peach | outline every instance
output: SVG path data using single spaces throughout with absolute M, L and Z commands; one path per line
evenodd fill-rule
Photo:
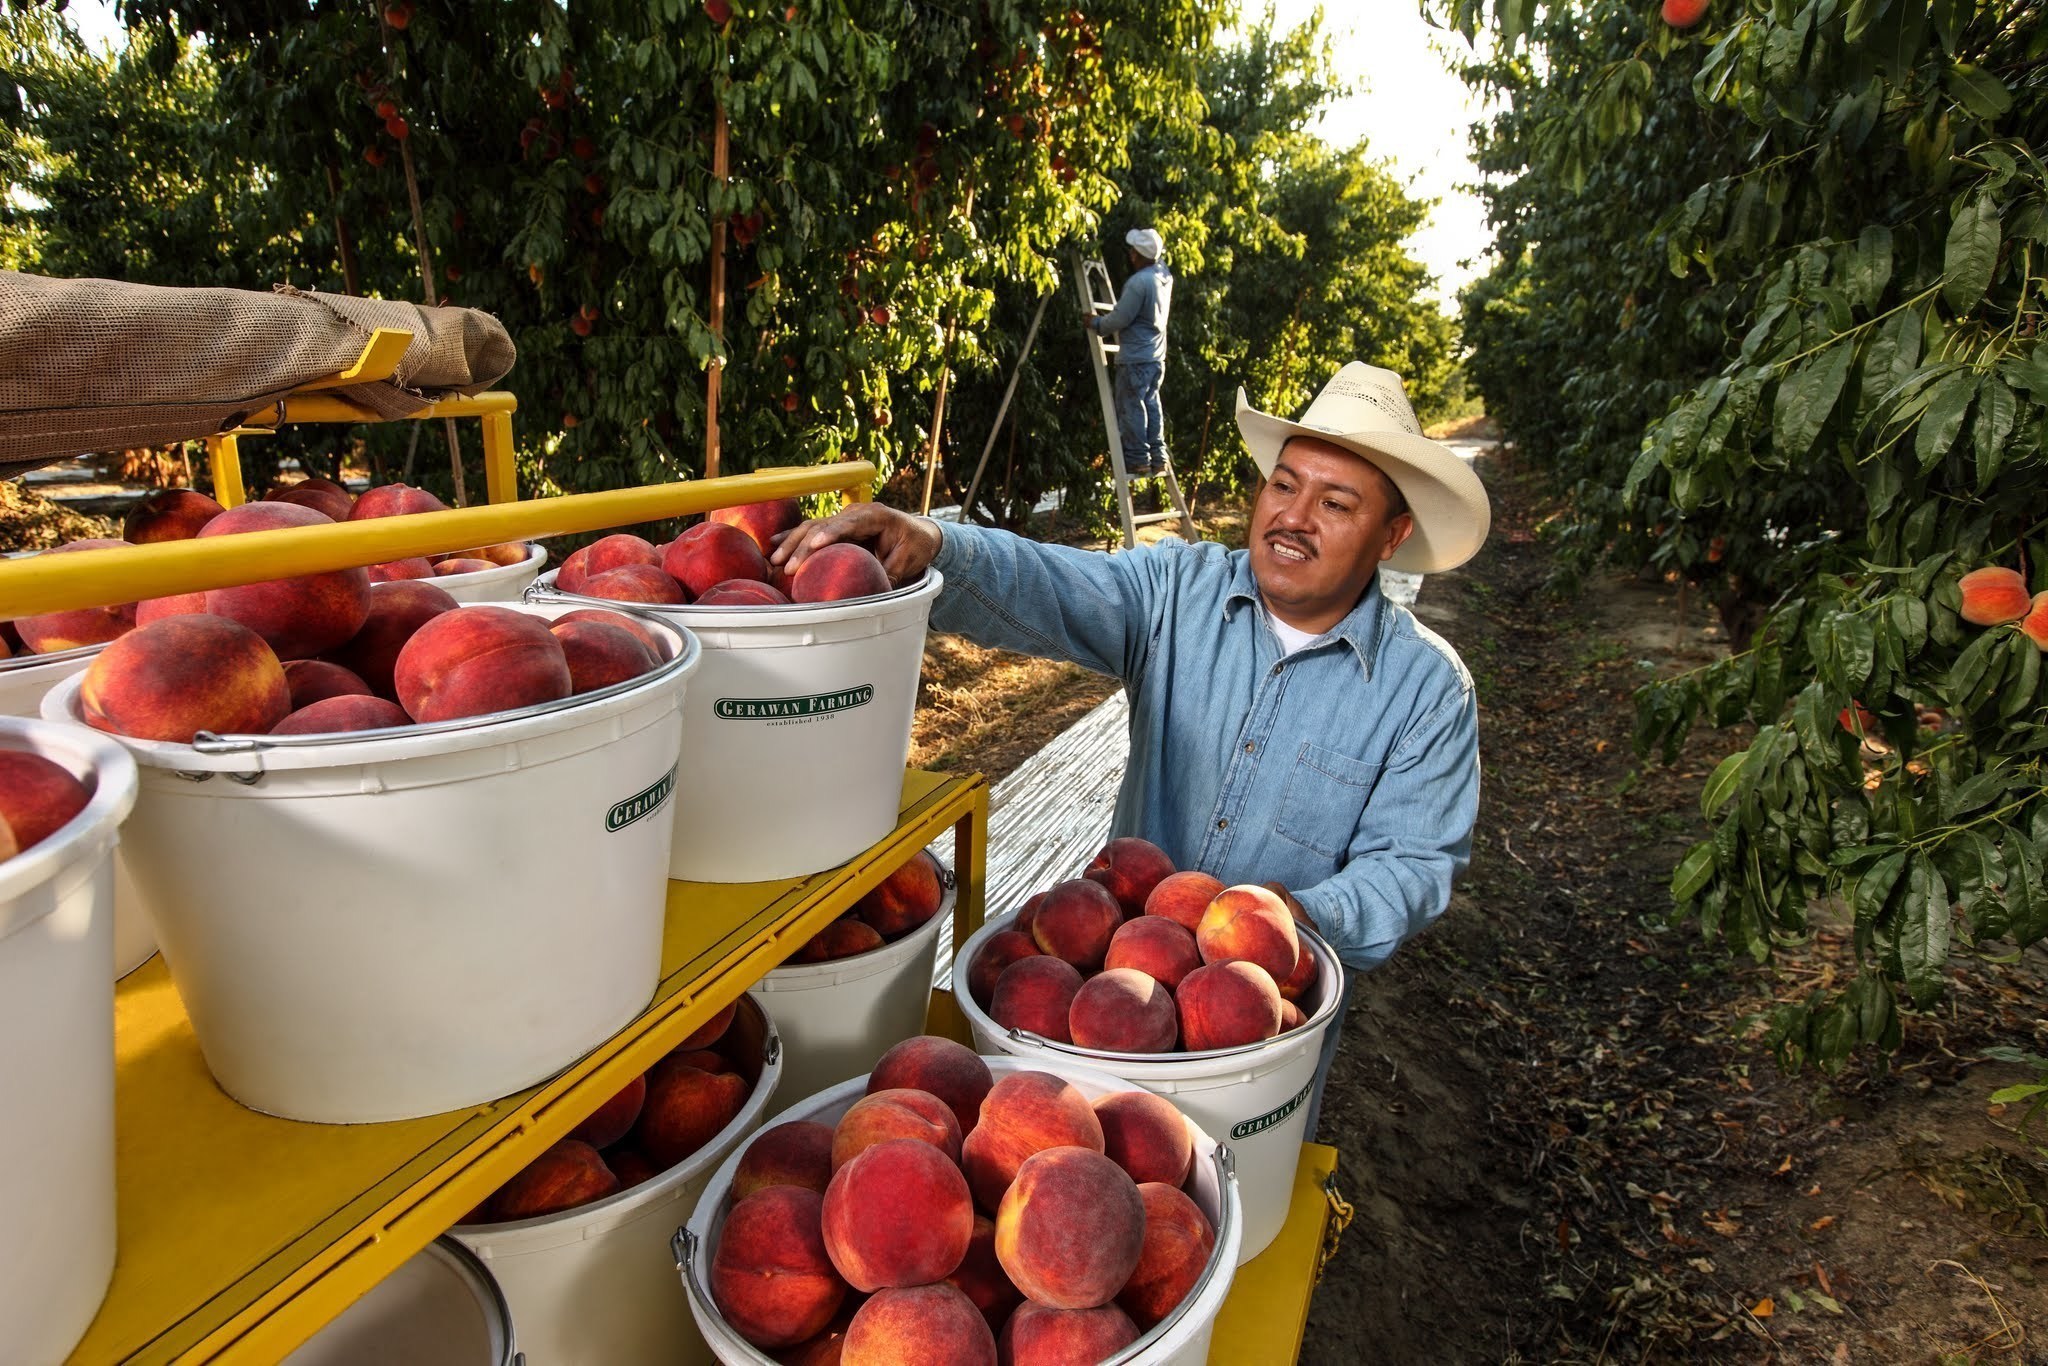
M 1218 879 L 1204 872 L 1189 870 L 1174 873 L 1163 879 L 1146 899 L 1144 913 L 1174 921 L 1192 932 L 1199 926 L 1202 916 L 1214 898 L 1224 890 L 1224 884 Z
M 643 1154 L 636 1149 L 623 1145 L 614 1145 L 603 1152 L 603 1157 L 618 1179 L 622 1190 L 637 1186 L 659 1174 L 659 1169 Z
M 801 503 L 794 497 L 712 510 L 708 515 L 707 522 L 734 526 L 752 538 L 763 557 L 773 552 L 775 535 L 794 529 L 805 520 Z
M 1147 899 L 1158 884 L 1176 871 L 1170 859 L 1157 845 L 1136 837 L 1119 837 L 1109 841 L 1084 871 L 1083 876 L 1099 883 L 1112 893 L 1127 918 L 1144 914 Z
M 807 556 L 790 581 L 789 595 L 793 603 L 808 603 L 850 600 L 889 592 L 892 586 L 882 563 L 864 547 L 847 542 L 837 542 L 823 547 Z
M 646 1076 L 642 1074 L 635 1077 L 571 1130 L 569 1137 L 585 1142 L 598 1149 L 608 1148 L 622 1140 L 631 1131 L 642 1109 L 647 1091 Z
M 346 520 L 363 520 L 382 517 L 448 510 L 448 505 L 427 491 L 401 483 L 372 486 L 356 498 Z
M 1191 1172 L 1195 1156 L 1192 1133 L 1186 1120 L 1170 1101 L 1154 1093 L 1132 1090 L 1112 1093 L 1095 1099 L 1093 1107 L 1105 1135 L 1105 1155 L 1125 1170 L 1137 1183 L 1158 1182 L 1179 1187 Z
M 123 538 L 131 543 L 142 544 L 193 538 L 205 524 L 224 510 L 221 504 L 209 496 L 191 489 L 160 489 L 150 493 L 128 510 L 124 521 Z
M 1194 1052 L 1242 1046 L 1274 1037 L 1280 1032 L 1283 1002 L 1276 984 L 1264 968 L 1242 960 L 1232 960 L 1199 968 L 1184 980 L 1177 994 L 1183 1047 Z
M 708 1049 L 695 1049 L 684 1052 L 672 1052 L 666 1055 L 681 1064 L 711 1073 L 731 1073 L 738 1074 L 737 1069 L 730 1061 L 717 1051 Z
M 721 523 L 706 522 L 694 527 L 671 544 L 664 556 L 662 567 L 694 599 L 730 579 L 769 580 L 767 561 L 748 533 Z
M 426 557 L 413 557 L 369 566 L 367 572 L 372 584 L 387 582 L 427 579 L 435 576 L 435 566 Z
M 883 939 L 871 926 L 848 915 L 829 924 L 791 955 L 787 962 L 792 964 L 831 961 L 854 956 L 883 946 Z
M 2018 571 L 2002 567 L 1983 567 L 1964 574 L 1959 583 L 1961 598 L 1960 614 L 1965 621 L 1982 626 L 1992 626 L 2021 619 L 2029 612 L 2031 602 L 2026 581 Z
M 264 501 L 284 502 L 308 507 L 337 522 L 348 520 L 356 499 L 341 485 L 323 477 L 313 476 L 285 488 L 274 488 L 264 494 Z
M 994 1334 L 973 1303 L 954 1286 L 943 1283 L 885 1290 L 873 1296 L 857 1310 L 847 1328 L 839 1359 L 840 1366 L 995 1366 L 998 1359 Z
M 1083 982 L 1070 1004 L 1068 1028 L 1070 1039 L 1078 1047 L 1116 1053 L 1159 1053 L 1173 1050 L 1179 1032 L 1172 993 L 1156 979 L 1136 969 L 1120 968 L 1105 971 Z
M 542 619 L 500 607 L 473 606 L 431 617 L 413 633 L 399 652 L 392 675 L 398 701 L 415 720 L 423 723 L 483 715 L 563 699 L 571 694 L 572 681 L 563 646 Z
M 773 1349 L 799 1344 L 826 1329 L 848 1291 L 831 1263 L 822 1236 L 822 1196 L 797 1186 L 777 1185 L 758 1191 L 731 1205 L 713 1253 L 709 1276 L 713 1300 L 729 1327 L 754 1346 Z
M 972 1238 L 974 1214 L 969 1187 L 959 1167 L 943 1151 L 926 1142 L 901 1138 L 885 1140 L 859 1152 L 835 1171 L 823 1200 L 823 1229 L 826 1251 L 842 1277 L 856 1289 L 867 1291 L 926 1285 L 949 1276 L 964 1259 Z
M 556 575 L 556 586 L 564 592 L 583 593 L 588 580 L 629 564 L 659 568 L 662 562 L 660 554 L 652 544 L 643 538 L 625 533 L 613 533 L 571 553 L 563 562 Z
M 1036 943 L 1027 935 L 1010 930 L 994 933 L 984 942 L 968 970 L 967 984 L 971 998 L 985 1011 L 990 1008 L 996 983 L 1003 971 L 1012 963 L 1026 957 L 1040 956 Z
M 454 557 L 435 562 L 432 566 L 432 574 L 436 577 L 446 577 L 481 572 L 499 567 L 491 561 L 474 557 Z
M 1138 1340 L 1142 1332 L 1129 1316 L 1114 1303 L 1087 1309 L 1058 1309 L 1027 1300 L 1007 1321 L 1000 1337 L 1000 1360 L 1007 1366 L 1065 1366 L 1069 1363 L 1091 1363 L 1103 1361 Z
M 1018 911 L 1013 927 L 1018 932 L 1028 936 L 1032 935 L 1037 913 L 1049 895 L 1048 891 L 1040 891 L 1027 898 Z
M 992 1329 L 997 1329 L 1017 1306 L 1022 1297 L 1003 1270 L 994 1250 L 995 1223 L 986 1216 L 977 1213 L 968 1252 L 961 1263 L 945 1280 L 959 1290 L 980 1310 Z
M 627 613 L 603 609 L 578 609 L 554 618 L 553 626 L 579 621 L 595 621 L 625 629 L 646 645 L 657 662 L 662 662 L 672 657 L 668 642 L 644 620 Z
M 952 1108 L 933 1094 L 909 1088 L 893 1088 L 871 1092 L 848 1108 L 835 1128 L 831 1164 L 835 1172 L 860 1153 L 880 1142 L 897 1139 L 921 1141 L 941 1150 L 956 1166 L 960 1160 L 961 1128 Z
M 275 725 L 270 733 L 276 735 L 337 733 L 407 727 L 413 721 L 396 703 L 369 695 L 348 694 L 322 699 L 292 711 Z
M 237 623 L 215 615 L 174 616 L 136 629 L 108 644 L 86 669 L 78 696 L 82 719 L 97 728 L 141 739 L 189 743 L 199 731 L 241 734 L 266 734 L 290 712 L 289 690 L 281 664 L 260 635 Z
M 551 632 L 561 642 L 570 674 L 573 694 L 583 694 L 637 677 L 655 668 L 658 662 L 645 644 L 629 630 L 603 622 L 585 620 L 551 625 Z
M 1101 1124 L 1087 1098 L 1074 1086 L 1053 1074 L 1034 1071 L 1010 1072 L 999 1078 L 982 1104 L 978 1121 L 962 1144 L 962 1165 L 978 1203 L 987 1210 L 996 1210 L 1021 1164 L 1033 1154 L 1053 1147 L 1072 1146 L 1103 1153 L 1105 1141 Z
M 694 605 L 702 607 L 747 607 L 788 605 L 788 597 L 771 584 L 742 579 L 732 579 L 715 585 L 697 599 Z
M 2019 623 L 2020 632 L 2040 651 L 2048 652 L 2048 590 L 2033 596 L 2028 614 Z
M 1301 940 L 1295 965 L 1285 978 L 1275 979 L 1283 999 L 1291 1001 L 1298 1000 L 1315 985 L 1319 971 L 1316 955 L 1306 940 Z
M 1104 959 L 1105 967 L 1111 969 L 1134 969 L 1150 976 L 1169 990 L 1175 989 L 1186 975 L 1203 964 L 1194 934 L 1178 923 L 1163 916 L 1141 915 L 1123 923 L 1114 933 Z
M 847 1328 L 859 1305 L 850 1300 L 844 1303 L 830 1324 L 819 1334 L 777 1354 L 773 1359 L 781 1366 L 842 1366 L 843 1346 Z M 866 1297 L 858 1297 L 864 1303 Z
M 737 1166 L 732 1181 L 733 1198 L 739 1199 L 772 1185 L 792 1185 L 815 1191 L 822 1197 L 829 1184 L 833 1170 L 832 1153 L 835 1131 L 825 1124 L 809 1121 L 790 1121 L 765 1130 L 751 1141 Z
M 1189 1196 L 1172 1184 L 1148 1182 L 1137 1187 L 1145 1212 L 1143 1244 L 1138 1265 L 1115 1299 L 1141 1330 L 1148 1329 L 1172 1314 L 1201 1278 L 1215 1247 L 1215 1234 L 1207 1217 Z
M 356 568 L 210 590 L 206 594 L 206 612 L 236 620 L 260 634 L 281 659 L 309 658 L 349 641 L 365 623 L 369 612 L 371 584 L 366 569 Z M 199 533 L 198 540 L 228 535 L 335 524 L 319 511 L 290 502 L 244 503 L 211 519 Z
M 751 1090 L 745 1079 L 733 1073 L 710 1073 L 665 1057 L 646 1073 L 646 1094 L 633 1134 L 633 1141 L 661 1170 L 674 1165 L 699 1150 L 738 1116 Z
M 511 1222 L 561 1212 L 608 1196 L 620 1190 L 619 1180 L 593 1146 L 575 1139 L 565 1139 L 553 1145 L 503 1185 L 488 1201 L 489 1218 L 496 1222 Z
M 1214 964 L 1235 960 L 1247 961 L 1262 967 L 1276 983 L 1291 976 L 1299 963 L 1301 947 L 1292 916 L 1278 895 L 1263 886 L 1247 884 L 1224 889 L 1211 903 L 1196 930 L 1196 940 L 1205 963 Z
M 866 1084 L 870 1095 L 894 1089 L 913 1089 L 939 1098 L 951 1109 L 963 1137 L 977 1122 L 981 1104 L 993 1086 L 994 1078 L 985 1061 L 971 1049 L 951 1039 L 926 1034 L 903 1040 L 889 1049 L 877 1063 Z
M 7 841 L 6 857 L 38 844 L 73 819 L 90 801 L 90 792 L 68 769 L 40 755 L 20 750 L 0 749 L 0 833 Z
M 130 603 L 67 610 L 16 619 L 13 625 L 28 652 L 47 654 L 106 643 L 134 629 L 138 623 L 138 604 Z M 58 554 L 97 549 L 132 549 L 131 543 L 121 540 L 94 538 L 71 542 L 43 553 Z
M 355 695 L 373 695 L 369 685 L 359 676 L 342 666 L 324 660 L 293 660 L 283 665 L 292 707 L 297 710 L 328 698 Z
M 1087 1309 L 1110 1303 L 1137 1267 L 1143 1250 L 1145 1207 L 1131 1176 L 1100 1152 L 1077 1147 L 1060 1147 L 1038 1152 L 1022 1161 L 996 1213 L 996 1252 L 1002 1267 L 1027 1300 L 1058 1309 Z
M 524 565 L 532 556 L 531 542 L 515 541 L 477 548 L 467 553 L 500 566 Z
M 736 1016 L 739 1003 L 735 1000 L 722 1007 L 683 1040 L 677 1047 L 677 1052 L 710 1048 L 724 1038 Z
M 886 939 L 904 935 L 928 922 L 938 911 L 944 896 L 943 867 L 928 851 L 920 850 L 912 858 L 889 874 L 879 885 L 862 896 L 853 911 Z
M 371 587 L 369 614 L 362 628 L 345 644 L 325 653 L 325 657 L 357 674 L 381 698 L 397 701 L 394 677 L 397 657 L 415 632 L 429 620 L 457 607 L 457 601 L 436 585 L 402 580 Z
M 664 605 L 682 605 L 689 599 L 681 587 L 661 569 L 643 565 L 627 565 L 586 579 L 580 592 L 585 596 L 620 601 Z
M 1071 1043 L 1069 1016 L 1071 1006 L 1082 985 L 1081 972 L 1061 959 L 1043 955 L 1021 959 L 1005 968 L 997 980 L 989 1008 L 990 1017 L 1003 1029 L 1022 1029 L 1060 1043 Z
M 1306 1023 L 1306 1016 L 1298 1004 L 1283 997 L 1282 1002 L 1281 1033 L 1285 1033 L 1299 1028 Z
M 1098 883 L 1082 878 L 1061 882 L 1048 890 L 1032 918 L 1031 934 L 1042 953 L 1066 961 L 1085 972 L 1101 966 L 1111 937 L 1124 918 L 1114 896 Z
M 202 614 L 206 612 L 204 591 L 142 600 L 137 605 L 136 625 L 147 625 L 164 618 L 173 616 Z

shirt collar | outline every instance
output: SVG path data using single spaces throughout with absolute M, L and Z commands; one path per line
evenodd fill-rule
M 1325 634 L 1326 638 L 1341 640 L 1350 646 L 1368 681 L 1390 608 L 1376 573 L 1363 596 L 1350 612 Z M 1263 608 L 1247 550 L 1234 556 L 1231 583 L 1225 597 L 1223 615 L 1226 620 L 1233 619 L 1239 607 L 1248 603 Z

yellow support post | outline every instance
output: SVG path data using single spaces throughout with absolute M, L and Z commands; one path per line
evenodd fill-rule
M 216 500 L 224 508 L 234 507 L 246 501 L 238 446 L 237 433 L 231 432 L 206 438 Z
M 493 504 L 507 503 L 516 500 L 518 495 L 514 457 L 512 427 L 509 412 L 490 412 L 482 417 L 487 501 Z

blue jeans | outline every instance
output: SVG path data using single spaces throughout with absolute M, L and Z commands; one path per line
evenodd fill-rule
M 1134 473 L 1157 473 L 1163 469 L 1166 459 L 1163 406 L 1160 399 L 1164 365 L 1157 363 L 1116 364 L 1114 393 L 1119 432 L 1127 471 Z

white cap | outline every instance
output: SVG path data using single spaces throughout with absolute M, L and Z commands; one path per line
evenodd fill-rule
M 1163 240 L 1156 230 L 1149 228 L 1135 228 L 1126 233 L 1125 242 L 1149 260 L 1158 261 L 1163 251 Z

